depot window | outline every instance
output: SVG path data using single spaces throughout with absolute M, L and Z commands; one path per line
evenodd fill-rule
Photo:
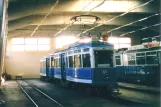
M 12 38 L 12 51 L 49 51 L 50 49 L 50 39 L 48 38 Z
M 131 39 L 127 37 L 109 37 L 108 40 L 108 42 L 114 45 L 114 49 L 125 48 L 127 48 L 131 46 Z

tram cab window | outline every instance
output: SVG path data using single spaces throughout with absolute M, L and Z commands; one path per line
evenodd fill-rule
M 95 51 L 95 63 L 96 65 L 94 66 L 99 67 L 112 67 L 113 65 L 113 51 L 105 50 L 97 50 L 99 51 Z
M 76 55 L 74 56 L 75 64 L 75 68 L 80 68 L 81 66 L 81 55 Z
M 149 64 L 158 64 L 158 60 L 157 53 L 155 52 L 147 52 L 146 55 L 146 63 Z
M 56 60 L 55 58 L 55 66 L 56 68 L 60 68 L 60 62 L 58 57 Z
M 145 53 L 137 53 L 136 56 L 136 61 L 137 65 L 145 64 Z
M 116 61 L 116 65 L 121 65 L 121 63 L 120 56 L 115 56 Z
M 69 56 L 68 59 L 69 57 L 69 67 L 74 67 L 74 61 L 73 56 Z
M 84 54 L 82 55 L 83 61 L 83 67 L 91 67 L 90 58 L 90 54 Z
M 51 57 L 51 67 L 54 67 L 54 59 L 55 58 Z

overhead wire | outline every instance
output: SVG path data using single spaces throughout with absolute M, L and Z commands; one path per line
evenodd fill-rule
M 51 8 L 49 12 L 48 12 L 40 23 L 38 26 L 37 24 L 37 26 L 31 34 L 32 37 L 34 34 L 42 24 L 46 19 L 52 12 L 54 8 L 58 5 L 59 1 L 60 0 L 57 0 Z
M 156 38 L 161 36 L 159 35 L 160 36 L 156 36 L 145 38 L 141 39 L 144 40 L 151 38 Z
M 123 36 L 129 34 L 134 33 L 138 31 L 147 29 L 152 27 L 161 25 L 161 23 L 159 23 L 152 25 L 148 26 L 135 30 L 122 34 L 119 36 Z
M 124 27 L 126 27 L 130 25 L 135 24 L 135 23 L 143 21 L 153 17 L 156 16 L 160 15 L 161 13 L 155 13 L 155 14 L 145 17 L 135 21 L 129 23 L 115 28 L 108 31 L 108 33 L 112 33 L 110 32 L 120 29 Z
M 84 34 L 85 33 L 94 29 L 100 26 L 104 25 L 104 24 L 114 20 L 119 17 L 121 17 L 136 9 L 144 6 L 149 4 L 151 2 L 155 0 L 149 0 L 149 1 L 144 3 L 140 5 L 137 5 L 133 7 L 125 12 L 117 16 L 113 17 L 113 18 L 108 20 L 103 23 L 99 24 L 96 26 L 86 30 L 83 32 Z M 80 36 L 82 33 L 79 34 L 76 36 Z

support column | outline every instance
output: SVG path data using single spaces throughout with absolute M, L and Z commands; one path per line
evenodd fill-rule
M 6 43 L 6 39 L 8 31 L 8 18 L 7 20 L 8 15 L 7 14 L 8 0 L 0 0 L 0 79 L 3 71 L 4 73 L 4 61 L 5 57 Z M 1 81 L 0 83 L 1 85 Z

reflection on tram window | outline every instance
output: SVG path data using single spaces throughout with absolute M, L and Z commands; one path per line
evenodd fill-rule
M 128 54 L 128 64 L 131 65 L 135 65 L 135 54 Z
M 56 59 L 55 60 L 55 67 L 58 68 L 60 67 L 59 60 L 59 58 L 58 58 Z
M 155 52 L 147 52 L 146 55 L 146 63 L 149 64 L 158 64 L 158 60 L 157 53 Z
M 82 55 L 83 59 L 83 67 L 91 67 L 90 59 L 90 55 L 88 54 L 84 54 Z
M 112 67 L 113 66 L 112 62 L 113 64 L 113 52 L 111 51 L 105 50 L 107 51 L 104 50 L 102 51 L 95 51 L 95 54 L 96 58 L 95 56 L 96 67 Z
M 69 56 L 69 67 L 74 67 L 74 61 L 73 56 Z
M 145 53 L 137 53 L 136 56 L 136 61 L 137 65 L 144 64 L 145 64 Z
M 51 61 L 51 67 L 54 67 L 54 58 L 52 56 Z
M 121 63 L 120 56 L 115 56 L 116 61 L 116 65 L 121 65 Z
M 76 55 L 74 56 L 75 62 L 75 68 L 83 67 L 81 65 L 81 55 Z

